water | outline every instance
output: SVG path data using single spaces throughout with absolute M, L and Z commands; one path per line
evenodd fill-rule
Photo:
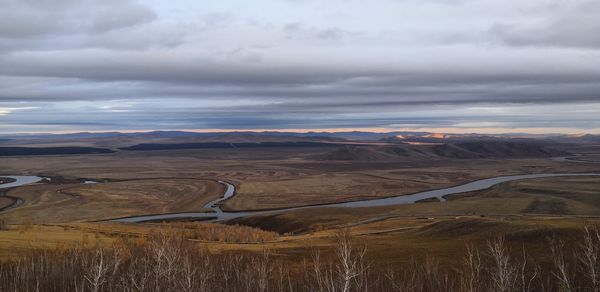
M 1 177 L 5 177 L 14 179 L 15 181 L 11 183 L 0 184 L 0 197 L 6 195 L 1 190 L 16 187 L 30 184 L 38 182 L 44 179 L 42 177 L 32 176 L 4 176 L 4 175 Z M 20 206 L 23 202 L 23 200 L 22 199 L 14 198 L 15 200 L 12 204 L 1 209 L 4 210 Z
M 185 219 L 190 218 L 205 219 L 215 221 L 226 220 L 254 215 L 274 214 L 310 208 L 344 208 L 375 207 L 414 203 L 417 201 L 425 199 L 436 198 L 443 202 L 445 200 L 444 196 L 461 193 L 482 190 L 489 188 L 497 184 L 511 181 L 527 179 L 564 176 L 600 176 L 600 174 L 592 173 L 581 173 L 577 174 L 569 173 L 552 173 L 548 174 L 533 174 L 523 175 L 503 176 L 479 180 L 468 183 L 458 186 L 421 192 L 409 195 L 402 195 L 379 199 L 371 199 L 358 201 L 310 206 L 287 208 L 275 210 L 263 211 L 231 212 L 225 212 L 221 210 L 218 204 L 231 197 L 235 194 L 235 186 L 225 182 L 220 182 L 228 186 L 224 197 L 206 204 L 205 207 L 212 209 L 214 212 L 194 212 L 141 216 L 114 219 L 113 221 L 134 223 L 148 221 L 157 221 L 171 219 Z
M 9 188 L 21 186 L 38 182 L 42 180 L 43 178 L 36 176 L 10 176 L 0 175 L 1 177 L 5 177 L 15 179 L 15 182 L 3 184 L 0 184 L 0 189 L 4 189 Z

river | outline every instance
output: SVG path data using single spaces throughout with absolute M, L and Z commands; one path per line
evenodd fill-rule
M 34 176 L 6 176 L 2 175 L 0 177 L 4 177 L 14 179 L 14 182 L 8 183 L 0 184 L 0 196 L 5 196 L 4 190 L 10 188 L 26 185 L 38 182 L 44 179 L 42 177 Z M 20 206 L 23 202 L 23 200 L 18 198 L 12 197 L 7 197 L 14 200 L 12 204 L 4 207 L 0 208 L 0 211 L 2 211 Z
M 497 184 L 512 181 L 527 179 L 566 176 L 600 176 L 600 173 L 550 173 L 548 174 L 532 174 L 524 175 L 502 176 L 479 180 L 453 187 L 420 192 L 408 195 L 401 195 L 378 199 L 372 199 L 357 201 L 308 206 L 288 208 L 264 211 L 226 212 L 221 210 L 219 203 L 235 195 L 235 186 L 226 182 L 220 182 L 226 185 L 225 195 L 221 198 L 206 204 L 205 207 L 210 209 L 214 212 L 191 212 L 151 215 L 130 217 L 114 219 L 111 221 L 134 223 L 149 221 L 156 221 L 173 219 L 204 218 L 210 221 L 219 221 L 256 215 L 274 214 L 310 208 L 330 208 L 334 207 L 343 208 L 374 207 L 414 203 L 420 200 L 436 198 L 443 202 L 445 200 L 444 196 L 487 189 Z
M 0 177 L 4 177 L 14 179 L 15 181 L 11 183 L 0 184 L 0 189 L 4 189 L 9 188 L 21 186 L 38 182 L 42 180 L 43 179 L 42 177 L 34 176 L 12 176 L 0 175 Z
M 600 173 L 551 173 L 547 174 L 530 174 L 524 175 L 502 176 L 479 180 L 453 187 L 425 191 L 407 195 L 394 196 L 378 199 L 370 199 L 357 201 L 306 206 L 263 211 L 229 212 L 223 211 L 220 206 L 222 202 L 234 196 L 235 194 L 235 186 L 229 182 L 218 181 L 226 186 L 225 194 L 222 197 L 207 203 L 204 207 L 211 209 L 212 212 L 191 212 L 164 214 L 147 215 L 113 219 L 112 221 L 133 223 L 174 219 L 196 218 L 200 219 L 204 218 L 211 221 L 219 221 L 255 215 L 274 214 L 298 210 L 312 208 L 345 208 L 374 207 L 414 203 L 420 200 L 435 198 L 441 201 L 445 201 L 445 196 L 467 192 L 483 190 L 498 184 L 506 182 L 527 179 L 566 176 L 600 176 Z M 31 184 L 41 181 L 44 178 L 36 176 L 3 176 L 4 177 L 15 179 L 13 183 L 0 184 L 0 190 Z M 9 208 L 19 206 L 19 199 Z M 0 196 L 5 194 L 0 191 Z

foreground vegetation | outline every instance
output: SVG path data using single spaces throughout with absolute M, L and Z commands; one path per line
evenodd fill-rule
M 258 253 L 236 252 L 213 253 L 189 240 L 180 233 L 162 230 L 148 236 L 147 240 L 118 240 L 109 247 L 97 246 L 93 248 L 74 247 L 32 252 L 22 258 L 0 262 L 0 291 L 7 291 L 598 291 L 600 287 L 600 230 L 595 227 L 584 227 L 573 246 L 557 236 L 549 238 L 545 246 L 553 261 L 540 264 L 524 247 L 520 250 L 515 250 L 507 245 L 503 237 L 489 238 L 483 246 L 468 246 L 460 261 L 451 266 L 442 266 L 435 257 L 418 258 L 406 263 L 381 268 L 369 257 L 368 246 L 356 243 L 346 229 L 336 235 L 337 246 L 331 255 L 325 256 L 323 250 L 316 248 L 290 265 L 265 249 Z

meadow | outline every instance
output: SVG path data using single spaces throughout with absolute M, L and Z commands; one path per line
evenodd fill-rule
M 326 161 L 318 158 L 330 149 L 312 148 L 308 149 L 215 149 L 136 152 L 121 151 L 109 154 L 54 156 L 2 157 L 3 174 L 41 175 L 52 180 L 4 191 L 8 197 L 23 199 L 23 205 L 0 212 L 0 259 L 3 288 L 53 282 L 51 291 L 113 291 L 118 290 L 157 291 L 218 291 L 225 287 L 244 291 L 483 291 L 563 291 L 567 283 L 574 290 L 594 291 L 592 280 L 584 272 L 587 266 L 571 254 L 581 255 L 587 227 L 594 232 L 600 223 L 600 179 L 596 177 L 563 177 L 535 179 L 503 183 L 486 190 L 449 196 L 447 202 L 430 202 L 367 208 L 316 208 L 240 218 L 218 223 L 184 221 L 131 224 L 111 222 L 106 220 L 125 216 L 176 212 L 205 211 L 204 204 L 222 195 L 225 187 L 217 181 L 226 180 L 237 186 L 236 195 L 225 203 L 224 209 L 238 211 L 288 207 L 384 197 L 452 186 L 478 179 L 502 175 L 561 172 L 600 172 L 600 165 L 543 158 L 509 159 L 407 159 L 400 161 Z M 338 248 L 341 241 L 349 244 L 360 275 L 353 277 L 345 290 L 342 253 Z M 179 245 L 175 259 L 143 257 L 144 252 L 156 255 L 160 240 Z M 559 244 L 564 245 L 566 273 L 562 279 L 557 277 L 556 255 L 550 249 Z M 169 270 L 177 279 L 166 281 L 162 269 L 170 261 L 184 264 Z M 234 261 L 242 268 L 227 277 L 221 266 Z M 472 262 L 475 250 L 480 262 L 477 280 L 473 280 Z M 508 283 L 500 284 L 495 269 L 506 269 Z M 43 264 L 40 270 L 23 270 L 19 263 Z M 53 270 L 66 271 L 70 277 L 58 279 Z M 75 255 L 82 261 L 65 262 L 64 257 Z M 141 278 L 148 282 L 140 289 Z M 139 270 L 142 262 L 148 270 Z

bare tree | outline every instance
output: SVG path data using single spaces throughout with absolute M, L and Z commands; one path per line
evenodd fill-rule
M 90 286 L 91 291 L 95 292 L 99 292 L 106 280 L 105 278 L 108 271 L 108 266 L 105 260 L 104 253 L 103 249 L 98 248 L 100 249 L 96 249 L 96 253 L 92 261 L 90 271 L 84 276 Z
M 181 291 L 190 292 L 195 291 L 194 286 L 196 279 L 197 270 L 193 261 L 190 256 L 184 256 L 181 263 L 183 272 L 180 281 L 180 287 Z M 204 282 L 204 286 L 206 286 Z
M 346 292 L 350 291 L 354 282 L 365 274 L 368 267 L 365 263 L 366 246 L 357 250 L 353 248 L 350 234 L 348 230 L 344 230 L 338 234 L 337 246 L 336 253 L 338 258 L 337 265 L 339 291 Z
M 260 257 L 256 258 L 253 258 L 252 263 L 252 267 L 256 274 L 257 290 L 261 292 L 268 291 L 269 287 L 269 281 L 272 271 L 272 267 L 270 261 L 270 250 L 264 249 Z
M 562 291 L 573 291 L 573 285 L 572 280 L 571 269 L 565 257 L 564 252 L 565 244 L 563 240 L 555 238 L 550 238 L 550 248 L 553 258 L 554 269 L 553 274 L 558 281 L 559 289 Z
M 464 268 L 462 274 L 461 291 L 469 292 L 473 292 L 480 291 L 481 285 L 481 280 L 483 269 L 483 264 L 481 258 L 480 253 L 478 249 L 472 245 L 467 245 L 466 254 L 464 260 Z
M 329 282 L 330 278 L 325 269 L 323 265 L 323 262 L 321 258 L 321 251 L 318 249 L 314 249 L 312 253 L 312 263 L 311 268 L 314 278 L 310 281 L 308 283 L 313 285 L 310 285 L 310 289 L 314 291 L 330 291 L 329 286 L 330 288 Z
M 583 238 L 580 244 L 568 245 L 557 239 L 551 240 L 549 248 L 555 264 L 544 270 L 534 262 L 539 258 L 529 256 L 523 245 L 522 256 L 511 257 L 503 237 L 488 241 L 484 252 L 473 246 L 467 246 L 462 265 L 456 269 L 447 265 L 437 257 L 415 258 L 408 262 L 392 262 L 387 270 L 372 268 L 366 258 L 364 247 L 357 246 L 347 231 L 339 234 L 336 247 L 332 250 L 315 250 L 311 260 L 305 262 L 303 269 L 288 268 L 289 261 L 274 256 L 266 250 L 260 254 L 225 251 L 213 253 L 206 249 L 199 249 L 196 244 L 183 238 L 181 234 L 159 233 L 149 236 L 147 241 L 138 243 L 130 239 L 106 248 L 70 247 L 61 248 L 51 251 L 33 251 L 22 257 L 0 262 L 0 291 L 131 291 L 142 292 L 175 291 L 306 291 L 331 292 L 354 291 L 398 291 L 402 292 L 459 291 L 597 291 L 600 233 L 595 229 L 582 230 Z M 577 257 L 569 258 L 575 247 Z
M 581 262 L 584 274 L 590 283 L 590 290 L 596 292 L 600 291 L 600 232 L 597 227 L 583 226 L 583 240 L 580 246 L 580 252 L 578 252 L 577 259 Z
M 505 239 L 502 237 L 498 237 L 494 240 L 488 241 L 487 246 L 488 252 L 492 262 L 490 269 L 490 276 L 495 291 L 504 292 L 516 290 L 516 269 L 511 262 L 511 260 L 507 249 L 505 245 Z
M 533 267 L 533 271 L 529 276 L 527 271 L 528 263 L 527 256 L 525 247 L 523 244 L 522 255 L 522 261 L 520 265 L 519 273 L 519 277 L 521 281 L 521 291 L 525 292 L 532 291 L 532 286 L 534 281 L 538 276 L 540 272 L 539 266 L 535 265 Z

